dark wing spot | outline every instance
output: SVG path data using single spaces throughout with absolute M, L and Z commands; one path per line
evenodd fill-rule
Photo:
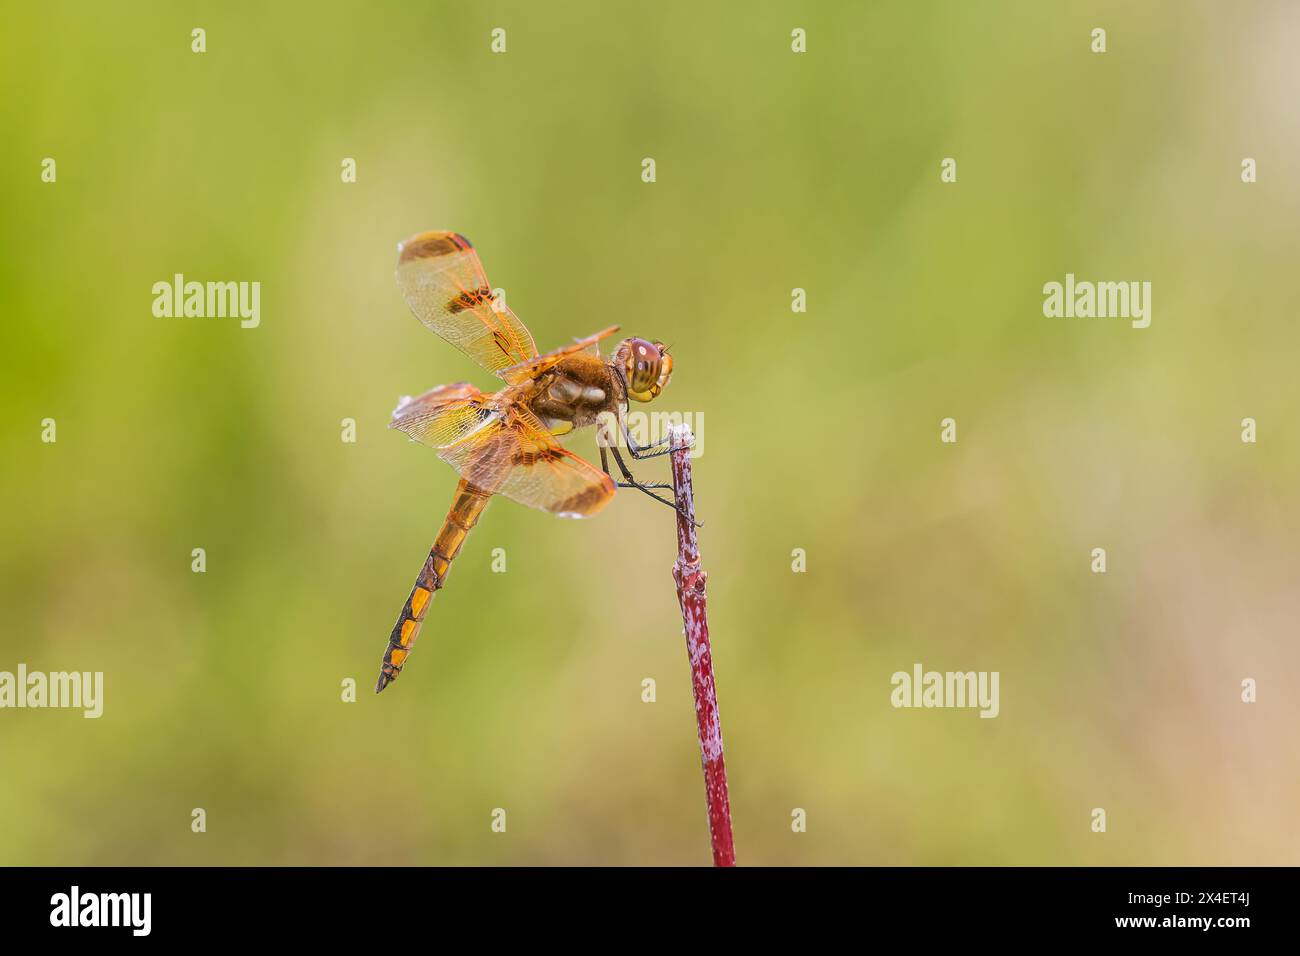
M 446 307 L 448 312 L 452 314 L 457 314 L 463 311 L 475 309 L 484 304 L 489 304 L 493 302 L 495 297 L 491 289 L 487 288 L 481 288 L 476 290 L 463 292 L 449 300 Z
M 514 466 L 531 467 L 544 463 L 553 464 L 565 458 L 565 451 L 556 445 L 555 447 L 544 448 L 533 451 L 521 451 L 513 462 Z
M 453 234 L 442 232 L 430 232 L 413 236 L 400 245 L 399 263 L 420 259 L 436 258 L 459 253 L 461 248 L 452 240 Z
M 563 514 L 586 514 L 603 499 L 608 496 L 609 490 L 605 481 L 599 484 L 591 485 L 576 494 L 561 502 L 551 505 L 549 509 L 553 512 Z

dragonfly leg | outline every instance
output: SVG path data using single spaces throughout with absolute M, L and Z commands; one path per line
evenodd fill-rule
M 671 453 L 672 449 L 668 448 L 656 451 L 648 451 L 642 448 L 635 448 L 629 447 L 629 452 L 635 460 L 643 460 L 656 457 L 660 457 Z
M 630 455 L 636 460 L 640 460 L 663 456 L 671 453 L 671 436 L 665 437 L 644 446 L 639 446 L 632 437 L 625 421 L 623 431 Z M 694 438 L 688 447 L 693 447 Z
M 654 499 L 672 508 L 684 517 L 689 517 L 678 506 L 675 501 L 671 501 L 657 494 L 651 489 L 662 488 L 671 488 L 671 485 L 659 483 L 652 484 L 642 483 L 637 481 L 625 463 L 616 447 L 612 446 L 608 449 L 613 455 L 625 481 L 616 483 L 619 487 L 634 488 Z M 601 450 L 602 465 L 607 474 L 613 474 L 609 472 L 604 445 Z M 702 527 L 702 523 L 694 522 L 697 527 Z

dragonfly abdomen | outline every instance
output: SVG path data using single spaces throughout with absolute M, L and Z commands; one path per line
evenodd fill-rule
M 433 544 L 413 588 L 394 626 L 384 656 L 375 693 L 380 692 L 399 675 L 419 634 L 421 625 L 435 592 L 443 587 L 451 564 L 492 495 L 462 478 L 457 488 L 455 499 Z

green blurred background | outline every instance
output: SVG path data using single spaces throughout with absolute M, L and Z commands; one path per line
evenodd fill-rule
M 625 491 L 598 519 L 571 523 L 501 500 L 472 533 L 400 682 L 379 698 L 370 692 L 389 630 L 449 503 L 456 475 L 432 453 L 384 427 L 397 396 L 484 374 L 411 317 L 393 281 L 396 242 L 426 228 L 464 231 L 544 350 L 609 324 L 673 343 L 677 372 L 658 408 L 705 416 L 696 485 L 738 853 L 741 864 L 1294 864 L 1300 858 L 1296 550 L 1300 477 L 1297 419 L 1297 7 L 1282 3 L 771 3 L 729 7 L 672 2 L 45 4 L 6 8 L 0 45 L 1 427 L 0 670 L 103 670 L 106 712 L 0 710 L 0 864 L 698 864 L 710 860 L 688 669 L 671 577 L 675 539 L 667 510 Z M 892 709 L 889 677 L 915 664 L 1001 672 L 1001 715 Z M 261 327 L 245 331 L 232 319 L 155 319 L 150 286 L 179 272 L 192 279 L 262 282 Z M 1043 318 L 1041 287 L 1064 277 L 1153 282 L 1153 322 Z M 1108 548 L 1109 573 L 1089 573 L 1091 548 Z M 957 419 L 959 443 L 940 444 L 939 420 Z M 1258 445 L 1239 441 L 1244 416 L 1259 421 Z M 1107 54 L 1089 52 L 1092 27 L 1108 29 Z M 958 183 L 938 181 L 945 156 L 958 159 Z M 1258 184 L 1239 181 L 1245 156 L 1259 161 Z M 343 417 L 360 423 L 356 445 L 339 440 Z M 1091 833 L 1091 808 L 1107 809 L 1108 833 Z M 807 289 L 808 313 L 791 314 L 792 288 Z M 1259 703 L 1239 701 L 1245 677 L 1259 681 Z M 790 52 L 792 28 L 807 29 L 808 53 Z M 344 156 L 358 160 L 357 183 L 339 181 Z M 191 53 L 191 28 L 207 29 L 207 53 Z M 39 441 L 44 417 L 57 419 L 57 444 Z M 490 573 L 492 549 L 506 549 L 508 573 Z M 507 54 L 488 49 L 496 26 L 507 28 Z M 57 159 L 58 183 L 40 182 L 45 156 Z M 807 573 L 791 573 L 792 549 L 807 549 Z M 190 572 L 194 547 L 207 549 L 207 573 Z M 494 807 L 508 810 L 506 834 L 489 829 Z M 657 183 L 641 182 L 642 158 L 657 160 Z M 207 833 L 190 832 L 194 807 L 207 810 Z M 808 811 L 807 833 L 791 832 L 794 807 Z M 358 681 L 357 702 L 339 700 L 344 678 Z M 567 444 L 594 455 L 590 432 Z

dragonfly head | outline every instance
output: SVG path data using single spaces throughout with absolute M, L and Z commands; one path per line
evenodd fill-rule
M 621 343 L 613 355 L 613 363 L 622 374 L 627 387 L 628 397 L 639 402 L 649 402 L 658 396 L 671 378 L 673 360 L 661 342 L 629 337 Z

